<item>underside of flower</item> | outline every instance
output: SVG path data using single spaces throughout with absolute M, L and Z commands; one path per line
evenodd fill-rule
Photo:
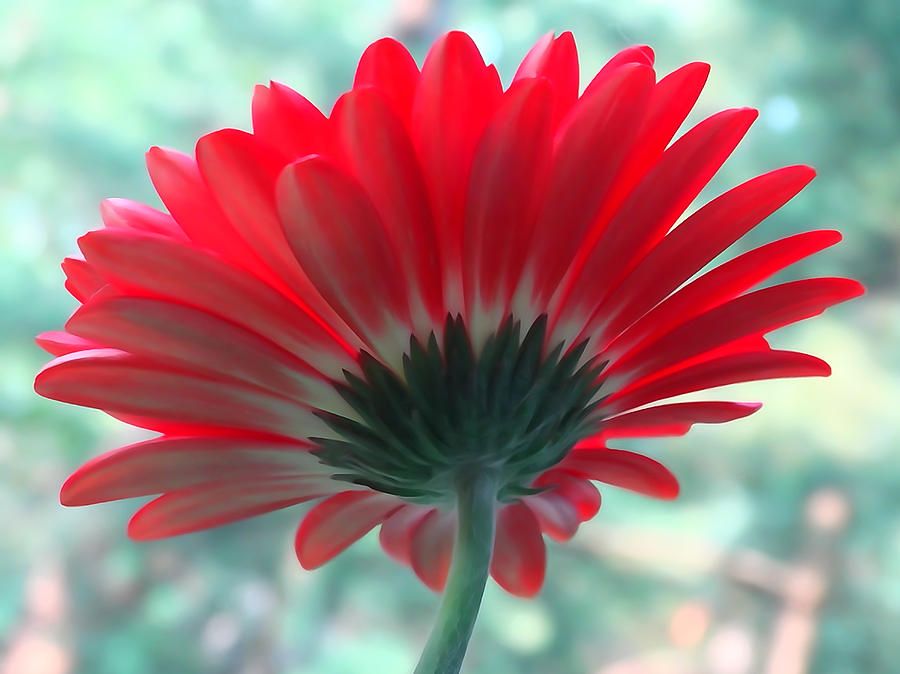
M 155 147 L 146 155 L 149 175 L 168 212 L 118 198 L 102 204 L 103 227 L 79 238 L 82 256 L 65 259 L 66 287 L 80 304 L 62 331 L 44 333 L 37 341 L 56 358 L 37 375 L 34 388 L 45 397 L 101 410 L 159 436 L 103 454 L 78 469 L 61 488 L 67 506 L 154 495 L 129 522 L 129 535 L 140 540 L 186 533 L 313 500 L 297 531 L 294 548 L 303 567 L 318 568 L 377 526 L 383 549 L 437 592 L 446 586 L 456 551 L 514 595 L 532 596 L 542 588 L 546 559 L 545 538 L 568 541 L 601 507 L 597 482 L 668 500 L 679 494 L 677 479 L 653 458 L 608 446 L 618 438 L 683 435 L 696 423 L 726 423 L 757 411 L 759 403 L 676 399 L 684 394 L 752 380 L 829 375 L 829 365 L 814 356 L 770 348 L 767 334 L 862 293 L 855 280 L 810 278 L 755 289 L 783 269 L 840 241 L 838 231 L 805 231 L 714 263 L 744 235 L 796 195 L 815 175 L 807 166 L 788 166 L 744 182 L 682 218 L 758 116 L 753 109 L 735 108 L 709 116 L 676 138 L 707 80 L 708 65 L 694 62 L 658 78 L 650 47 L 631 47 L 614 56 L 581 92 L 575 39 L 568 33 L 541 37 L 506 88 L 467 34 L 452 31 L 438 40 L 421 66 L 393 39 L 378 40 L 363 53 L 354 82 L 327 116 L 296 91 L 275 82 L 254 92 L 252 132 L 224 128 L 200 138 L 193 155 Z M 476 539 L 460 522 L 489 523 Z
M 402 377 L 365 351 L 359 356 L 363 377 L 345 371 L 346 382 L 336 388 L 362 421 L 320 411 L 320 415 L 342 439 L 311 438 L 319 446 L 315 455 L 338 471 L 334 476 L 419 503 L 452 505 L 455 499 L 457 475 L 482 470 L 497 475 L 497 497 L 502 503 L 546 490 L 531 485 L 537 476 L 560 462 L 591 429 L 590 413 L 595 407 L 602 366 L 590 361 L 580 365 L 586 342 L 564 352 L 562 342 L 545 354 L 547 316 L 538 317 L 523 336 L 520 322 L 509 316 L 497 332 L 488 338 L 480 352 L 475 353 L 462 317 L 447 317 L 440 346 L 433 331 L 424 345 L 414 337 L 403 359 Z

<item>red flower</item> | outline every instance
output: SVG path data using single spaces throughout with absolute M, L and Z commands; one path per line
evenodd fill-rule
M 36 391 L 49 398 L 99 409 L 162 436 L 95 457 L 68 479 L 60 495 L 67 506 L 162 493 L 134 514 L 128 534 L 140 540 L 186 533 L 319 498 L 297 531 L 296 552 L 304 568 L 317 568 L 379 524 L 383 548 L 437 591 L 446 581 L 456 526 L 454 484 L 470 471 L 490 472 L 497 486 L 497 526 L 491 574 L 504 589 L 526 597 L 539 591 L 545 572 L 544 534 L 565 541 L 600 508 L 595 480 L 668 500 L 678 494 L 676 479 L 647 456 L 605 447 L 609 438 L 684 434 L 693 423 L 720 423 L 752 414 L 759 404 L 715 401 L 648 404 L 693 391 L 749 380 L 829 374 L 828 364 L 810 355 L 770 349 L 764 335 L 863 292 L 858 282 L 834 278 L 805 279 L 750 291 L 772 274 L 840 240 L 837 231 L 804 232 L 752 250 L 698 276 L 701 269 L 805 186 L 815 173 L 805 165 L 779 169 L 734 188 L 674 225 L 739 142 L 758 113 L 746 108 L 723 111 L 699 123 L 670 144 L 706 82 L 708 66 L 692 62 L 657 81 L 649 47 L 630 47 L 614 57 L 580 94 L 577 56 L 572 35 L 546 36 L 529 52 L 506 91 L 467 35 L 455 31 L 437 41 L 420 70 L 403 47 L 389 38 L 375 42 L 363 54 L 352 90 L 341 97 L 327 118 L 301 95 L 278 83 L 258 87 L 253 98 L 253 134 L 226 128 L 199 139 L 194 157 L 155 147 L 147 155 L 149 174 L 169 214 L 129 201 L 108 199 L 101 208 L 105 227 L 78 240 L 85 259 L 65 259 L 66 287 L 82 304 L 61 332 L 45 333 L 37 341 L 57 358 L 37 376 Z

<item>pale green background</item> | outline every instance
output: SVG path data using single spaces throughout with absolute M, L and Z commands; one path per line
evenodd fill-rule
M 490 586 L 467 664 L 470 673 L 579 674 L 744 674 L 764 672 L 785 602 L 734 579 L 746 567 L 770 584 L 781 561 L 792 574 L 804 557 L 824 558 L 833 570 L 823 611 L 798 614 L 819 636 L 805 671 L 820 674 L 887 674 L 900 669 L 900 451 L 898 445 L 898 235 L 900 147 L 900 13 L 895 0 L 813 0 L 472 2 L 280 1 L 0 0 L 0 608 L 0 674 L 311 673 L 407 672 L 415 661 L 438 600 L 408 572 L 385 558 L 371 535 L 339 559 L 313 574 L 299 569 L 290 544 L 301 507 L 202 534 L 148 544 L 132 544 L 123 533 L 133 502 L 67 510 L 57 503 L 58 485 L 83 459 L 134 439 L 134 432 L 98 413 L 42 400 L 31 391 L 32 376 L 46 358 L 32 343 L 34 333 L 59 327 L 73 308 L 57 265 L 81 232 L 98 225 L 97 203 L 107 195 L 157 202 L 144 173 L 143 152 L 153 143 L 190 151 L 197 136 L 222 126 L 248 127 L 251 87 L 272 78 L 293 85 L 326 109 L 351 82 L 353 65 L 367 43 L 385 34 L 402 35 L 419 59 L 432 38 L 450 26 L 468 30 L 508 81 L 531 42 L 546 30 L 574 29 L 587 75 L 621 47 L 638 41 L 653 44 L 663 73 L 693 59 L 712 62 L 712 75 L 694 118 L 736 104 L 760 107 L 762 116 L 704 198 L 773 167 L 799 162 L 815 165 L 821 175 L 801 196 L 747 237 L 735 250 L 810 228 L 838 227 L 846 241 L 783 277 L 841 273 L 864 280 L 868 296 L 776 336 L 776 346 L 814 352 L 833 363 L 833 378 L 745 385 L 735 396 L 767 403 L 755 417 L 723 427 L 704 427 L 683 438 L 627 443 L 667 462 L 683 480 L 683 495 L 675 504 L 652 502 L 606 488 L 602 512 L 567 546 L 550 545 L 547 585 L 537 599 L 523 602 Z M 803 514 L 808 496 L 821 487 L 853 512 L 835 551 L 819 550 Z M 803 591 L 803 576 L 791 575 L 787 586 Z

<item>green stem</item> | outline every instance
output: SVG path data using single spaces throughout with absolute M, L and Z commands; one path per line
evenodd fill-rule
M 489 572 L 494 539 L 496 492 L 496 478 L 486 470 L 461 473 L 457 479 L 457 507 L 458 519 L 457 536 L 448 579 L 435 623 L 414 674 L 458 674 L 461 666 L 480 606 Z

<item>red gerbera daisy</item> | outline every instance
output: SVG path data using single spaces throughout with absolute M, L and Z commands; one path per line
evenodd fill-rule
M 45 333 L 38 342 L 57 357 L 37 376 L 36 391 L 49 398 L 100 409 L 161 437 L 111 451 L 83 465 L 62 487 L 61 501 L 70 506 L 161 493 L 134 514 L 128 534 L 140 540 L 186 533 L 319 498 L 298 529 L 295 549 L 303 567 L 317 568 L 379 524 L 382 547 L 435 590 L 443 589 L 454 557 L 452 596 L 480 596 L 487 571 L 509 592 L 528 597 L 541 589 L 545 565 L 544 534 L 565 541 L 600 508 L 595 480 L 665 499 L 677 496 L 677 481 L 662 465 L 642 455 L 606 447 L 611 437 L 681 435 L 694 423 L 720 423 L 752 414 L 759 404 L 720 401 L 649 404 L 685 393 L 742 381 L 829 374 L 828 365 L 811 355 L 770 349 L 763 335 L 863 292 L 856 281 L 833 278 L 808 279 L 749 291 L 777 271 L 840 240 L 837 231 L 812 231 L 772 242 L 687 281 L 735 241 L 801 190 L 815 173 L 803 165 L 776 170 L 734 188 L 674 225 L 743 137 L 758 113 L 745 107 L 714 114 L 670 143 L 701 91 L 709 66 L 692 62 L 657 81 L 649 47 L 631 47 L 614 56 L 580 95 L 576 48 L 571 34 L 543 37 L 527 55 L 507 90 L 467 35 L 454 31 L 436 42 L 420 70 L 404 47 L 389 38 L 373 43 L 362 56 L 354 83 L 327 118 L 301 95 L 279 83 L 258 87 L 253 98 L 253 133 L 224 129 L 200 138 L 194 157 L 155 147 L 147 155 L 150 176 L 169 213 L 125 200 L 107 200 L 101 208 L 105 227 L 78 240 L 85 259 L 65 259 L 66 287 L 82 303 L 61 332 Z M 462 607 L 446 609 L 469 635 Z

